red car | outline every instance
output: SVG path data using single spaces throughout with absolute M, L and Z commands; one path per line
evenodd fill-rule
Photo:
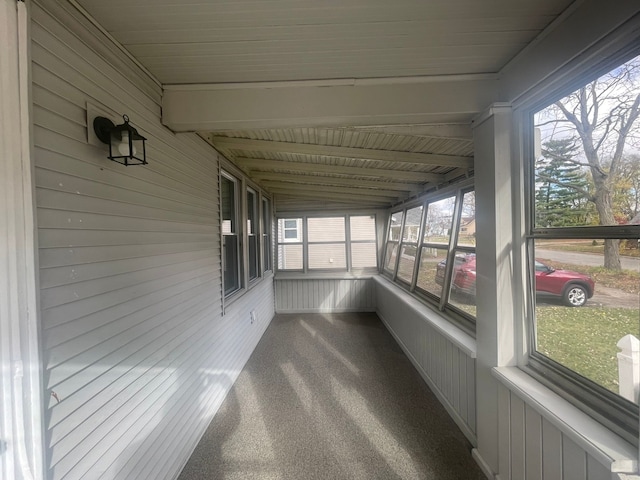
M 536 260 L 535 265 L 536 287 L 536 294 L 540 297 L 548 296 L 562 299 L 567 306 L 576 307 L 585 305 L 588 299 L 594 295 L 595 284 L 592 278 L 587 275 L 572 271 L 564 270 L 557 270 Z M 456 255 L 454 267 L 452 285 L 455 291 L 472 295 L 476 294 L 476 259 L 475 254 Z M 439 285 L 443 283 L 446 259 L 437 264 L 436 281 Z

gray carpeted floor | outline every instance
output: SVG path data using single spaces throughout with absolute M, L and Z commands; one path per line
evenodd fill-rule
M 375 314 L 306 314 L 302 315 L 277 315 L 263 337 L 183 471 L 178 480 L 229 479 L 289 479 L 296 480 L 319 479 L 465 479 L 486 479 L 471 457 L 469 443 L 428 388 Z

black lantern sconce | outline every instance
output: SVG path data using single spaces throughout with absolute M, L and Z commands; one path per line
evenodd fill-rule
M 110 119 L 103 117 L 96 117 L 93 122 L 94 131 L 99 140 L 109 145 L 109 159 L 126 166 L 135 165 L 147 165 L 145 145 L 146 138 L 140 135 L 136 129 L 129 124 L 129 119 L 127 115 L 123 115 L 124 123 L 116 126 Z

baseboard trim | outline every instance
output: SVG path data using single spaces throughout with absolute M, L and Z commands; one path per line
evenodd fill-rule
M 472 457 L 489 480 L 501 480 L 500 474 L 494 474 L 492 470 L 487 463 L 483 458 L 479 452 L 477 448 L 473 448 L 471 453 Z

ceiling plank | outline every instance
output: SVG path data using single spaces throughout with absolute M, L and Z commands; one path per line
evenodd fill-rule
M 459 167 L 472 168 L 474 159 L 470 157 L 425 153 L 393 151 L 325 145 L 307 144 L 237 138 L 214 136 L 209 139 L 216 148 L 263 152 L 282 152 L 294 154 L 328 156 L 332 157 L 358 159 L 426 165 Z
M 254 172 L 250 177 L 256 180 L 293 182 L 312 185 L 352 186 L 378 188 L 384 190 L 395 190 L 413 193 L 418 193 L 424 190 L 424 186 L 413 184 L 394 182 L 366 180 L 351 178 L 345 178 L 314 175 L 301 175 L 281 173 Z
M 391 170 L 363 167 L 341 166 L 302 162 L 294 162 L 241 157 L 236 157 L 235 161 L 241 168 L 245 168 L 251 171 L 276 170 L 285 170 L 293 172 L 305 173 L 309 172 L 316 173 L 325 173 L 349 175 L 368 176 L 375 178 L 380 177 L 396 180 L 420 183 L 431 182 L 437 184 L 444 181 L 444 175 L 411 171 Z

